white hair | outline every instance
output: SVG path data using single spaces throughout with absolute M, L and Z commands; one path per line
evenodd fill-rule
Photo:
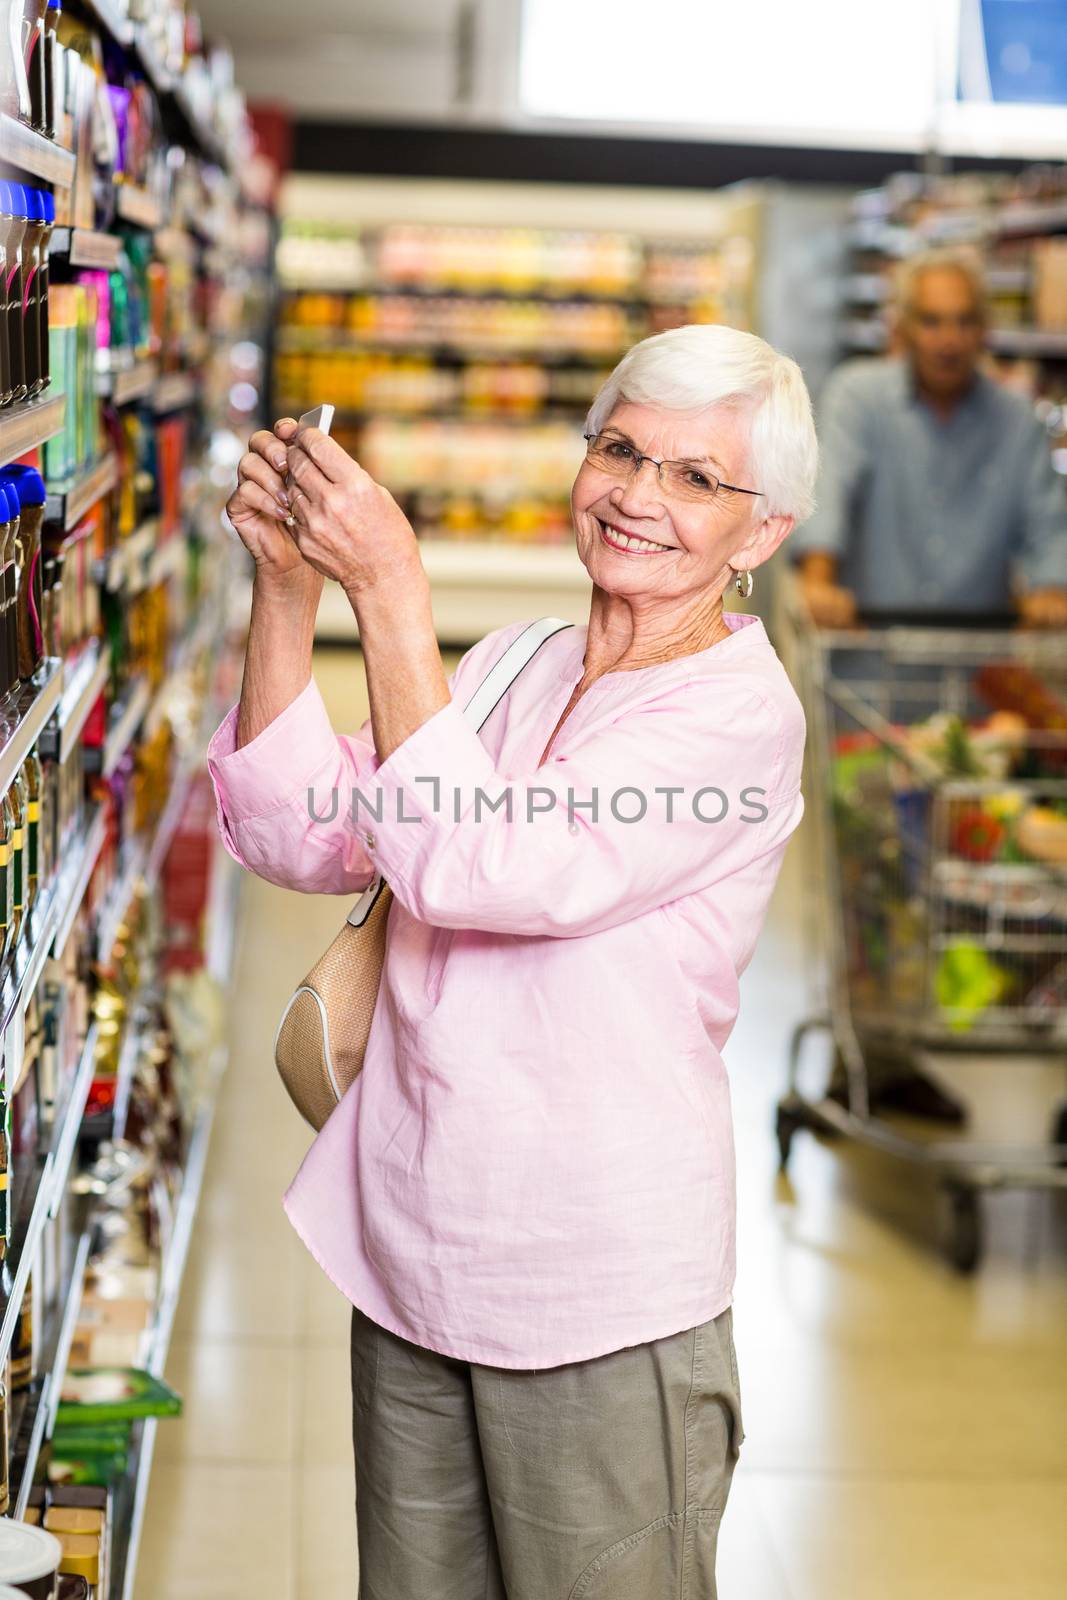
M 756 335 L 722 325 L 689 325 L 648 337 L 629 350 L 599 390 L 587 415 L 586 431 L 597 432 L 605 427 L 616 406 L 625 401 L 693 412 L 717 405 L 751 406 L 750 466 L 761 499 L 753 501 L 758 518 L 782 514 L 803 522 L 813 511 L 818 451 L 810 397 L 799 366 Z

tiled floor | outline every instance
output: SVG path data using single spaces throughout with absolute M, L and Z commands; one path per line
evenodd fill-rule
M 1060 1600 L 1067 1591 L 1067 1207 L 1044 1196 L 998 1198 L 991 1207 L 988 1261 L 971 1281 L 954 1276 L 936 1251 L 931 1187 L 886 1160 L 798 1139 L 788 1182 L 778 1177 L 770 1128 L 790 1027 L 805 1005 L 798 951 L 799 844 L 794 845 L 758 955 L 746 979 L 741 1020 L 729 1047 L 738 1138 L 740 1263 L 735 1316 L 748 1435 L 721 1539 L 720 1596 L 731 1600 Z M 232 1004 L 232 1064 L 225 1084 L 168 1372 L 186 1395 L 185 1416 L 160 1426 L 136 1593 L 140 1600 L 355 1600 L 356 1578 L 347 1359 L 348 1309 L 294 1235 L 278 1203 L 308 1141 L 275 1076 L 270 1048 L 280 1005 L 340 922 L 345 901 L 294 896 L 252 879 L 245 882 Z M 366 713 L 358 658 L 323 653 L 315 669 L 338 729 L 356 726 Z M 1047 1093 L 1044 1082 L 1012 1078 L 1011 1107 Z M 989 1105 L 1004 1101 L 1002 1073 L 987 1081 Z

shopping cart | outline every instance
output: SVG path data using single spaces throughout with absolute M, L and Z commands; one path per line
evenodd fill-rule
M 869 1066 L 930 1051 L 994 1055 L 998 1065 L 1040 1054 L 1067 1065 L 1067 641 L 1017 629 L 909 624 L 830 632 L 813 627 L 793 581 L 785 580 L 778 609 L 779 643 L 804 702 L 808 721 L 806 790 L 816 891 L 806 909 L 815 912 L 824 1004 L 794 1030 L 790 1050 L 788 1091 L 777 1108 L 777 1135 L 783 1171 L 798 1129 L 837 1133 L 932 1170 L 948 1197 L 948 1256 L 961 1271 L 973 1270 L 982 1254 L 981 1190 L 1067 1186 L 1067 1111 L 1059 1110 L 1045 1140 L 1023 1145 L 979 1143 L 962 1136 L 928 1140 L 869 1109 Z M 847 1105 L 828 1095 L 807 1097 L 799 1086 L 805 1041 L 827 1031 L 847 1077 Z

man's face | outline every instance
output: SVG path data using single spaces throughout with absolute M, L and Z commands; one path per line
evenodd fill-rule
M 984 341 L 984 323 L 971 286 L 964 274 L 951 267 L 923 271 L 913 285 L 912 300 L 900 323 L 900 337 L 921 388 L 936 396 L 951 397 L 967 389 L 974 375 Z

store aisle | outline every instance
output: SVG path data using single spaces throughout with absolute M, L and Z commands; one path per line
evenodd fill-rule
M 721 1600 L 1056 1600 L 1067 1590 L 1061 1507 L 1067 1487 L 1067 1377 L 1061 1355 L 1067 1312 L 1065 1212 L 1046 1196 L 1001 1199 L 993 1209 L 988 1262 L 974 1282 L 955 1278 L 931 1247 L 932 1211 L 926 1187 L 887 1163 L 797 1141 L 790 1186 L 778 1178 L 770 1128 L 789 1029 L 805 1005 L 797 937 L 800 843 L 792 847 L 729 1050 L 737 1121 L 741 1265 L 735 1320 L 748 1437 L 721 1539 Z M 232 1060 L 219 1105 L 204 1193 L 167 1373 L 187 1397 L 184 1418 L 159 1429 L 139 1571 L 137 1600 L 354 1600 L 356 1589 L 347 1357 L 348 1309 L 294 1235 L 278 1202 L 309 1141 L 274 1074 L 270 1050 L 280 1004 L 339 923 L 343 899 L 299 897 L 249 878 L 244 887 L 232 996 Z M 366 714 L 361 669 L 352 654 L 330 652 L 317 656 L 315 672 L 337 728 L 357 726 Z

